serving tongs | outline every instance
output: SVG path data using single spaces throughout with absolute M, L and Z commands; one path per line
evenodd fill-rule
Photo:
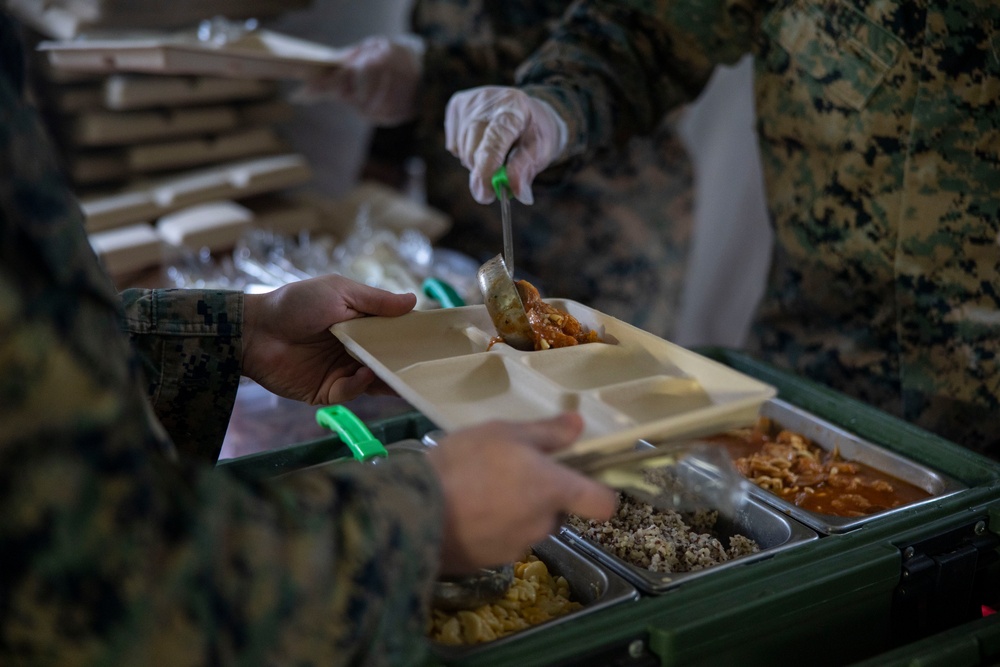
M 560 462 L 590 477 L 658 509 L 685 512 L 707 509 L 718 510 L 723 516 L 735 516 L 745 501 L 749 492 L 745 478 L 737 471 L 727 451 L 723 446 L 703 440 L 683 440 L 653 444 L 641 439 L 632 449 L 555 455 Z

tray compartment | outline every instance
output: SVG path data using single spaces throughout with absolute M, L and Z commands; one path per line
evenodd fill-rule
M 608 387 L 598 392 L 601 401 L 620 411 L 638 423 L 646 422 L 659 418 L 676 416 L 711 407 L 712 400 L 697 381 L 690 378 L 665 376 L 656 376 L 641 380 Z
M 492 334 L 492 324 L 486 311 L 472 308 L 458 308 L 435 311 L 414 311 L 402 317 L 394 318 L 373 317 L 350 320 L 352 335 L 363 341 L 366 350 L 388 371 L 396 373 L 412 365 L 424 362 L 486 353 Z
M 533 548 L 535 555 L 544 562 L 551 574 L 564 576 L 570 584 L 571 598 L 581 603 L 583 608 L 556 619 L 551 620 L 490 642 L 464 646 L 451 646 L 431 643 L 432 651 L 443 659 L 450 660 L 469 656 L 530 637 L 540 631 L 578 619 L 609 607 L 638 599 L 640 594 L 633 585 L 598 563 L 585 557 L 554 536 L 550 536 Z
M 521 358 L 524 363 L 555 383 L 569 390 L 584 391 L 646 378 L 651 374 L 659 374 L 684 378 L 691 382 L 697 382 L 672 365 L 663 363 L 645 350 L 619 345 L 587 344 L 582 346 L 549 350 L 542 354 L 526 354 Z M 567 353 L 573 357 L 571 363 L 567 359 Z
M 491 413 L 498 418 L 515 419 L 538 419 L 561 411 L 578 409 L 580 396 L 571 392 L 551 392 L 539 387 L 538 377 L 528 369 L 503 354 L 480 354 L 411 365 L 399 372 L 398 378 L 406 383 L 407 392 L 399 392 L 405 399 L 410 395 L 434 397 L 434 407 L 424 413 L 434 422 L 460 428 L 481 422 L 478 406 L 489 405 Z
M 435 396 L 435 402 L 425 413 L 434 423 L 451 425 L 456 429 L 482 422 L 479 411 L 483 405 L 488 405 L 495 418 L 525 420 L 545 418 L 564 411 L 578 411 L 584 419 L 584 429 L 581 437 L 585 439 L 607 437 L 620 428 L 635 425 L 633 420 L 592 396 L 570 391 L 553 391 L 543 379 L 507 353 L 474 355 L 415 364 L 402 370 L 397 376 L 406 383 L 400 394 L 404 399 L 413 396 Z

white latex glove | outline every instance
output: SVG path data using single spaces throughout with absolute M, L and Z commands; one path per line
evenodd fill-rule
M 367 38 L 350 48 L 341 67 L 308 82 L 298 96 L 299 100 L 329 96 L 351 105 L 374 124 L 387 127 L 398 125 L 413 119 L 417 112 L 417 90 L 421 79 L 425 46 L 422 38 L 412 35 L 390 37 L 378 36 Z
M 515 197 L 524 204 L 533 204 L 532 180 L 561 155 L 567 144 L 566 124 L 548 103 L 529 96 L 521 90 L 509 87 L 486 86 L 459 92 L 452 96 L 447 106 L 445 123 L 446 147 L 470 172 L 469 189 L 477 203 L 488 204 L 496 199 L 491 183 L 493 173 L 506 161 L 508 180 Z

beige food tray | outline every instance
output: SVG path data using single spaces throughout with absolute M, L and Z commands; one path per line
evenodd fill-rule
M 584 419 L 584 432 L 572 452 L 609 451 L 633 446 L 637 439 L 657 440 L 702 435 L 752 423 L 761 405 L 777 393 L 773 387 L 570 299 L 546 299 L 549 304 L 566 311 L 613 343 L 593 344 L 525 353 L 500 343 L 487 351 L 495 331 L 484 305 L 409 313 L 399 318 L 362 318 L 334 325 L 331 329 L 349 351 L 438 426 L 449 431 L 494 419 L 528 420 L 553 416 L 565 410 L 578 410 Z

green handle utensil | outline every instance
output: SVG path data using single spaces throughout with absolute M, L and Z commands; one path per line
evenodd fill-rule
M 506 193 L 510 193 L 510 188 L 506 166 L 505 164 L 499 167 L 492 177 L 491 182 L 497 197 L 499 199 Z
M 439 608 L 449 610 L 470 610 L 496 601 L 502 598 L 513 582 L 514 574 L 512 566 L 508 564 L 497 568 L 483 568 L 473 575 L 452 579 L 442 579 L 435 582 L 432 595 L 432 603 Z M 341 440 L 352 452 L 356 461 L 376 463 L 388 456 L 387 450 L 360 419 L 348 408 L 341 405 L 334 405 L 317 409 L 316 420 L 318 424 L 337 433 Z M 402 443 L 394 443 L 394 448 Z
M 506 164 L 500 166 L 491 179 L 492 186 L 501 205 L 501 209 L 503 236 L 503 250 L 504 262 L 509 273 L 513 278 L 514 272 L 514 267 L 512 241 L 512 229 L 510 205 L 510 197 L 512 193 L 509 183 Z
M 316 413 L 316 420 L 319 425 L 337 433 L 341 441 L 350 449 L 356 460 L 363 462 L 377 462 L 378 458 L 387 458 L 388 452 L 380 441 L 376 439 L 364 423 L 349 409 L 341 405 L 334 405 L 318 409 Z
M 422 290 L 425 295 L 435 300 L 444 308 L 460 307 L 465 305 L 464 300 L 450 284 L 440 279 L 433 277 L 427 277 L 422 284 Z

